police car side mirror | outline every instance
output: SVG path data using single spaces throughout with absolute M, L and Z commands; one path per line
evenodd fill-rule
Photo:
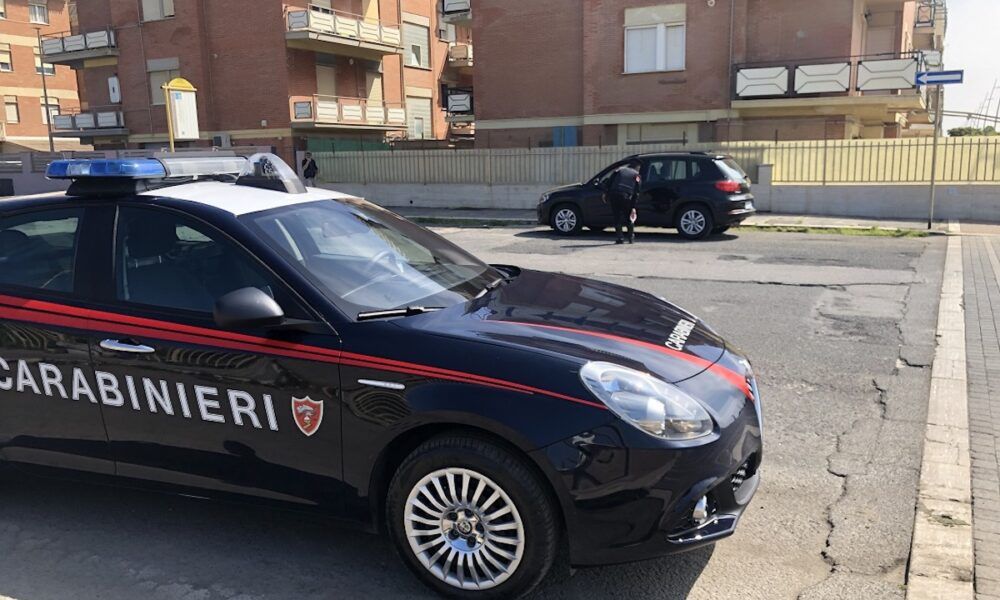
M 218 326 L 224 329 L 248 329 L 272 327 L 281 325 L 285 319 L 284 312 L 274 299 L 259 288 L 249 287 L 233 291 L 223 296 L 216 301 L 214 311 L 214 317 Z

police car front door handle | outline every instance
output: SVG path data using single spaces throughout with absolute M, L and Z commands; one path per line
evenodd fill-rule
M 116 352 L 136 354 L 147 354 L 155 352 L 155 348 L 143 345 L 135 345 L 122 342 L 118 340 L 108 339 L 100 342 L 100 347 L 105 350 Z

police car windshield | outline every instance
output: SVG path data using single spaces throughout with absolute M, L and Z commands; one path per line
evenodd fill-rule
M 358 200 L 330 200 L 302 204 L 246 215 L 242 219 L 263 241 L 275 249 L 349 315 L 417 306 L 447 307 L 474 299 L 499 276 L 497 271 L 439 236 L 372 204 Z

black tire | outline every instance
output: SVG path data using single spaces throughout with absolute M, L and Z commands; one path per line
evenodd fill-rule
M 562 204 L 553 208 L 550 219 L 550 225 L 555 232 L 564 235 L 578 235 L 584 227 L 582 213 L 577 205 L 570 204 Z
M 676 217 L 675 226 L 679 234 L 686 239 L 693 240 L 701 240 L 712 234 L 714 221 L 710 210 L 702 204 L 688 204 L 679 209 Z
M 588 226 L 587 229 L 594 233 L 602 233 L 606 231 L 608 227 L 598 226 Z
M 422 444 L 407 457 L 395 474 L 389 488 L 386 506 L 388 530 L 398 552 L 411 571 L 430 588 L 447 597 L 467 599 L 521 598 L 536 587 L 549 571 L 558 551 L 558 527 L 552 502 L 539 479 L 522 459 L 486 440 L 469 436 L 455 435 L 432 439 Z M 430 499 L 418 492 L 424 485 L 432 485 L 423 480 L 448 469 L 461 471 L 455 477 L 455 488 L 461 490 L 463 477 L 469 477 L 468 488 L 478 487 L 472 474 L 489 481 L 481 498 L 494 495 L 488 489 L 493 486 L 506 495 L 481 508 L 499 512 L 508 499 L 513 506 L 512 512 L 485 523 L 499 523 L 508 530 L 495 535 L 520 535 L 520 546 L 506 544 L 500 540 L 501 548 L 516 556 L 519 547 L 521 555 L 510 576 L 497 570 L 497 577 L 506 577 L 488 589 L 464 589 L 452 583 L 447 583 L 425 566 L 422 560 L 431 561 L 432 555 L 445 548 L 442 558 L 430 564 L 441 569 L 448 554 L 448 539 L 455 539 L 454 543 L 468 543 L 465 538 L 449 538 L 442 534 L 445 518 L 454 525 L 449 531 L 457 531 L 465 514 L 480 514 L 471 512 L 460 515 L 447 506 L 438 518 L 430 511 L 423 511 L 410 502 L 410 495 L 430 508 Z M 412 521 L 414 530 L 435 532 L 430 535 L 413 537 L 417 546 L 440 538 L 440 545 L 431 545 L 421 559 L 411 545 L 406 523 L 408 507 L 416 517 L 440 524 L 436 530 L 432 524 Z M 431 486 L 430 491 L 438 504 L 447 505 L 447 498 L 441 497 Z M 481 535 L 491 543 L 498 543 L 498 537 L 490 538 L 483 527 Z M 508 533 L 518 522 L 522 527 L 517 533 Z M 494 558 L 510 565 L 500 554 L 490 554 Z M 462 575 L 468 579 L 470 571 L 466 568 Z M 457 572 L 451 564 L 448 573 Z M 451 579 L 458 582 L 456 574 Z

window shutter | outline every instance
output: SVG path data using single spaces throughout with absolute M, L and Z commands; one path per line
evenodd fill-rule
M 407 55 L 406 66 L 413 66 L 425 68 L 429 68 L 430 64 L 429 49 L 430 51 L 429 29 L 423 26 L 410 23 L 403 23 L 403 36 Z

